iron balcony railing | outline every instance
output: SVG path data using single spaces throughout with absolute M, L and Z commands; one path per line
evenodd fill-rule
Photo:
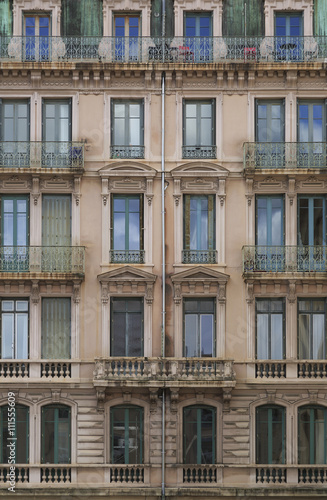
M 121 146 L 114 145 L 110 146 L 110 157 L 113 159 L 137 159 L 144 158 L 144 146 L 137 145 L 133 146 Z
M 187 159 L 215 159 L 217 154 L 217 150 L 216 146 L 212 145 L 208 146 L 191 146 L 187 145 L 189 146 L 182 146 L 182 158 Z
M 77 37 L 65 36 L 61 37 L 3 36 L 0 39 L 0 60 L 6 60 L 28 62 L 69 61 L 89 61 L 121 63 L 170 63 L 195 64 L 229 62 L 299 62 L 323 60 L 327 57 L 327 37 L 323 36 L 289 37 L 182 37 L 157 38 L 149 37 Z
M 244 169 L 250 169 L 271 168 L 275 169 L 296 168 L 327 168 L 327 143 L 323 142 L 268 142 L 266 143 L 256 142 L 254 143 L 244 143 Z
M 272 272 L 276 273 L 295 272 L 327 272 L 327 246 L 244 246 L 242 251 L 243 255 L 243 272 L 247 273 L 258 272 Z
M 182 250 L 182 263 L 187 264 L 215 264 L 217 261 L 217 250 Z
M 7 272 L 60 273 L 68 273 L 85 274 L 85 247 L 73 246 L 0 246 L 0 272 Z
M 144 264 L 145 260 L 145 251 L 143 250 L 110 250 L 110 262 L 113 263 L 127 263 L 140 264 Z
M 56 168 L 81 169 L 84 167 L 84 144 L 80 142 L 63 141 L 61 142 L 45 142 L 41 141 L 37 142 L 23 141 L 0 141 L 0 168 L 45 168 L 43 169 Z

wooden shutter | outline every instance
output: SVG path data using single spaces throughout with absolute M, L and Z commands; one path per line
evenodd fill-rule
M 44 195 L 42 205 L 42 246 L 71 246 L 71 195 Z

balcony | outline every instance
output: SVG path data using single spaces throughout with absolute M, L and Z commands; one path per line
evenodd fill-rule
M 216 358 L 146 358 L 111 357 L 109 358 L 95 358 L 95 369 L 93 375 L 93 382 L 95 386 L 117 387 L 118 386 L 139 386 L 144 387 L 144 385 L 155 387 L 192 387 L 202 385 L 206 387 L 233 387 L 235 384 L 235 374 L 233 370 L 233 361 L 229 360 L 223 360 Z
M 85 271 L 85 247 L 65 246 L 55 246 L 51 247 L 43 246 L 0 246 L 0 273 L 54 273 L 84 275 Z
M 0 40 L 0 61 L 37 62 L 51 62 L 62 61 L 73 62 L 86 61 L 120 63 L 164 63 L 197 64 L 232 62 L 246 63 L 251 62 L 300 62 L 324 60 L 327 56 L 327 37 L 262 37 L 173 37 L 168 38 L 136 37 L 28 37 L 18 36 L 10 37 L 2 36 Z
M 113 159 L 140 159 L 144 158 L 145 150 L 144 146 L 138 145 L 140 146 L 121 146 L 113 145 L 111 146 L 110 147 L 110 157 Z
M 8 141 L 0 143 L 0 169 L 41 169 L 45 170 L 52 169 L 68 169 L 72 171 L 84 169 L 84 144 L 80 142 L 42 142 L 18 141 L 12 142 Z
M 143 250 L 110 250 L 110 262 L 113 263 L 120 264 L 124 263 L 133 264 L 144 264 L 145 262 L 145 251 Z
M 322 385 L 326 384 L 327 374 L 327 360 L 320 359 L 301 359 L 295 360 L 291 359 L 275 360 L 257 360 L 247 363 L 247 381 L 257 384 L 274 384 L 279 383 L 286 384 L 304 380 L 308 383 Z M 234 366 L 238 367 L 237 362 Z
M 182 158 L 185 159 L 215 159 L 217 155 L 217 150 L 216 146 L 212 145 L 208 146 L 182 146 Z
M 213 264 L 217 263 L 217 250 L 182 250 L 182 264 Z
M 298 272 L 302 273 L 323 272 L 327 271 L 327 246 L 284 246 L 244 246 L 242 250 L 243 269 L 243 273 L 294 273 Z
M 244 143 L 244 169 L 292 169 L 327 168 L 327 144 L 319 142 L 303 143 L 304 142 L 262 143 L 256 142 L 254 143 Z

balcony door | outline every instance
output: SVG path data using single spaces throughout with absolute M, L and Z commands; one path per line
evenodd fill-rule
M 185 61 L 212 61 L 212 12 L 206 12 L 197 13 L 191 12 L 186 12 L 184 18 L 184 46 L 179 48 L 181 55 Z
M 326 198 L 323 196 L 301 196 L 298 200 L 298 269 L 301 271 L 325 271 L 326 267 Z
M 311 167 L 326 167 L 327 162 L 326 149 L 326 107 L 327 103 L 324 99 L 323 101 L 298 101 L 298 166 L 310 168 Z
M 48 272 L 70 272 L 71 268 L 71 195 L 44 195 L 42 201 L 42 270 Z
M 120 61 L 139 61 L 140 38 L 139 40 L 140 32 L 140 15 L 114 15 L 114 26 L 115 60 Z
M 256 140 L 256 166 L 260 168 L 280 168 L 285 166 L 285 144 L 284 131 L 285 127 L 284 112 L 284 100 L 256 100 L 256 126 L 255 130 Z
M 277 60 L 303 60 L 303 19 L 302 12 L 297 12 L 293 13 L 287 12 L 277 12 L 275 18 L 275 51 Z
M 28 250 L 29 240 L 29 201 L 27 196 L 15 196 L 10 195 L 1 197 L 1 243 L 2 247 L 1 264 L 1 270 L 11 272 L 23 272 L 29 270 L 29 254 Z
M 0 166 L 6 167 L 23 168 L 28 168 L 30 165 L 30 115 L 30 105 L 28 99 L 20 100 L 14 100 L 0 99 L 0 127 L 1 131 L 0 135 L 1 139 L 0 154 Z
M 45 167 L 67 167 L 71 166 L 73 159 L 73 153 L 71 142 L 72 129 L 71 110 L 71 99 L 60 100 L 52 99 L 44 99 L 42 111 L 42 165 Z
M 25 14 L 24 19 L 24 58 L 28 61 L 45 61 L 49 60 L 50 52 L 50 15 L 42 14 L 36 14 Z
M 256 199 L 256 249 L 255 270 L 260 271 L 276 272 L 284 270 L 285 251 L 283 247 L 284 243 L 284 201 L 282 196 L 258 196 Z

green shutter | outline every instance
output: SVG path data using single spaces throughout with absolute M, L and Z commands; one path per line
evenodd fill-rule
M 62 0 L 61 7 L 62 12 L 61 21 L 61 32 L 62 36 L 102 36 L 103 30 L 103 4 L 102 0 Z
M 224 0 L 223 5 L 223 36 L 227 36 L 236 37 L 245 35 L 245 27 L 247 36 L 263 36 L 265 27 L 264 26 L 265 22 L 264 17 L 264 4 L 263 0 Z M 245 2 L 246 4 L 246 27 L 245 24 Z
M 44 195 L 42 202 L 42 246 L 71 246 L 71 195 Z
M 12 35 L 13 27 L 13 15 L 12 0 L 0 0 L 0 36 L 10 36 Z
M 42 298 L 42 312 L 41 333 L 42 355 L 43 359 L 70 359 L 71 333 L 71 298 Z
M 314 35 L 317 36 L 327 36 L 327 4 L 326 0 L 314 0 Z

